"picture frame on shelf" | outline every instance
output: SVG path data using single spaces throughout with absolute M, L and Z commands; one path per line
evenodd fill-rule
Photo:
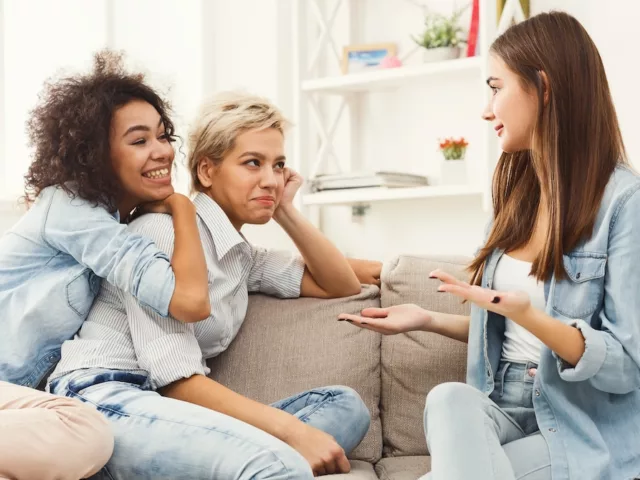
M 397 46 L 393 43 L 374 43 L 370 44 L 348 45 L 343 47 L 342 64 L 342 74 L 348 74 L 357 73 L 379 68 L 383 59 L 389 56 L 395 56 L 397 51 Z
M 509 0 L 497 0 L 497 8 L 496 12 L 497 14 L 496 18 L 498 23 L 503 11 L 506 4 Z M 521 6 L 526 19 L 530 17 L 530 0 L 519 0 Z M 517 0 L 510 0 L 513 1 L 519 1 Z

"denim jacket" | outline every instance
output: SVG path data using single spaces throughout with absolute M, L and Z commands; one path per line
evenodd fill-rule
M 175 278 L 168 257 L 156 247 L 151 240 L 129 231 L 125 225 L 120 224 L 118 214 L 111 214 L 103 207 L 94 205 L 78 197 L 74 198 L 59 187 L 52 186 L 43 190 L 32 207 L 11 230 L 0 238 L 0 380 L 33 387 L 38 385 L 59 360 L 61 344 L 74 336 L 86 317 L 103 278 L 121 289 L 132 293 L 143 304 L 166 316 L 175 285 Z
M 591 237 L 563 256 L 568 279 L 559 280 L 554 277 L 545 282 L 546 314 L 580 330 L 585 340 L 585 352 L 575 367 L 565 363 L 544 346 L 534 385 L 534 408 L 538 425 L 549 447 L 553 480 L 628 480 L 640 475 L 640 178 L 626 167 L 618 167 L 612 175 L 605 192 Z M 468 351 L 467 382 L 489 395 L 494 387 L 494 377 L 500 360 L 505 329 L 505 317 L 473 306 L 472 310 Z M 503 251 L 494 251 L 487 260 L 482 281 L 483 287 L 492 288 L 495 269 Z

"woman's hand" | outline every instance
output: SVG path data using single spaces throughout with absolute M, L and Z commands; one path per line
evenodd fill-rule
M 518 291 L 512 292 L 502 292 L 471 285 L 457 279 L 451 275 L 440 270 L 436 270 L 430 273 L 429 277 L 444 282 L 438 288 L 438 292 L 445 292 L 450 293 L 475 304 L 479 307 L 496 313 L 504 316 L 518 323 L 520 318 L 528 312 L 531 307 L 529 295 L 525 292 Z
M 338 318 L 339 322 L 345 320 L 359 327 L 375 331 L 385 335 L 389 335 L 414 331 L 430 331 L 433 321 L 433 317 L 429 312 L 414 304 L 405 304 L 384 308 L 369 308 L 362 310 L 361 315 L 340 314 Z
M 187 196 L 177 193 L 173 193 L 164 199 L 141 204 L 134 210 L 127 220 L 128 223 L 141 216 L 148 213 L 162 213 L 172 215 L 177 210 L 182 208 L 191 210 L 192 208 L 195 212 L 195 206 Z
M 163 213 L 171 215 L 177 208 L 195 208 L 195 207 L 189 198 L 184 195 L 178 193 L 174 193 L 165 198 L 166 199 L 141 204 L 137 209 L 140 211 L 140 215 L 147 213 Z
M 293 199 L 303 183 L 303 179 L 301 175 L 289 168 L 284 168 L 284 187 L 281 199 L 278 208 L 291 206 L 293 203 Z
M 309 463 L 313 472 L 314 476 L 333 474 L 346 473 L 350 472 L 350 464 L 346 456 L 344 451 L 332 436 L 320 430 L 300 422 L 295 431 L 288 435 L 285 441 L 302 455 Z

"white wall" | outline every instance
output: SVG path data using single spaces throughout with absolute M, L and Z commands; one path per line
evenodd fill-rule
M 28 0 L 3 2 L 4 28 L 4 68 L 0 68 L 5 129 L 3 155 L 0 161 L 0 197 L 20 192 L 26 157 L 23 132 L 26 112 L 33 104 L 43 79 L 63 65 L 81 66 L 98 47 L 107 44 L 126 49 L 133 60 L 152 72 L 153 81 L 166 88 L 169 84 L 181 133 L 203 96 L 217 90 L 242 87 L 275 100 L 289 116 L 293 114 L 290 1 L 286 0 L 141 0 L 103 0 L 88 2 L 81 0 Z M 398 252 L 471 253 L 480 241 L 487 215 L 475 197 L 462 198 L 396 202 L 374 205 L 362 222 L 352 222 L 350 208 L 334 207 L 324 210 L 323 227 L 333 240 L 349 255 L 384 259 Z M 368 125 L 365 144 L 373 163 L 380 168 L 401 166 L 426 174 L 434 173 L 434 137 L 462 133 L 477 143 L 480 106 L 469 92 L 476 83 L 459 80 L 445 89 L 435 83 L 410 89 L 393 96 L 377 94 L 365 102 L 359 118 Z M 602 54 L 630 156 L 635 165 L 640 166 L 640 137 L 634 132 L 635 116 L 640 109 L 640 95 L 629 70 L 640 4 L 631 0 L 612 0 L 606 4 L 592 0 L 531 0 L 534 13 L 558 6 L 577 16 L 591 33 Z M 407 35 L 421 28 L 420 11 L 400 0 L 368 0 L 362 3 L 371 13 L 358 19 L 363 41 L 400 40 L 402 49 L 411 47 Z M 267 246 L 292 246 L 276 225 L 248 228 L 245 233 L 252 240 Z M 0 208 L 0 233 L 17 218 Z M 437 9 L 446 10 L 450 0 L 432 0 Z M 106 28 L 109 14 L 115 19 L 112 29 Z M 294 165 L 301 160 L 289 156 Z M 468 153 L 472 160 L 473 146 Z
M 604 2 L 593 0 L 532 0 L 532 13 L 556 9 L 561 9 L 573 15 L 584 25 L 598 48 L 606 70 L 629 158 L 636 168 L 640 168 L 640 137 L 637 126 L 637 117 L 640 110 L 640 92 L 636 75 L 638 54 L 636 50 L 638 25 L 640 17 L 640 2 L 633 0 L 611 0 Z
M 45 0 L 3 1 L 0 11 L 1 26 L 2 66 L 0 70 L 1 80 L 0 126 L 4 127 L 0 139 L 0 234 L 18 219 L 21 211 L 16 208 L 17 197 L 22 194 L 24 174 L 28 165 L 29 151 L 26 144 L 25 124 L 29 112 L 34 106 L 45 79 L 61 72 L 62 67 L 84 68 L 90 64 L 91 52 L 105 45 L 107 33 L 104 19 L 106 12 L 106 1 L 60 0 L 53 2 Z

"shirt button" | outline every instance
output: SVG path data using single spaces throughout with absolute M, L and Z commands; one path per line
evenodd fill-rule
M 581 274 L 579 271 L 576 275 L 576 279 L 580 279 L 581 275 Z
M 538 398 L 541 394 L 540 393 L 540 390 L 538 389 L 535 390 L 535 394 Z
M 487 370 L 487 376 L 490 377 L 491 375 L 491 371 L 489 370 Z
M 554 428 L 549 428 L 549 432 L 554 433 L 556 432 L 556 429 Z

